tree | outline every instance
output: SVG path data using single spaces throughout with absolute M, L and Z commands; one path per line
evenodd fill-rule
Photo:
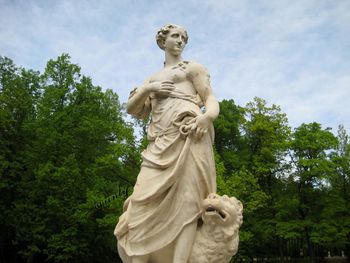
M 288 165 L 285 160 L 289 144 L 290 133 L 291 133 L 286 114 L 282 113 L 280 107 L 275 105 L 269 106 L 266 101 L 260 98 L 256 98 L 245 106 L 245 121 L 243 127 L 247 143 L 248 151 L 248 160 L 247 169 L 254 177 L 262 192 L 266 195 L 265 204 L 258 209 L 254 213 L 248 220 L 251 230 L 254 234 L 251 245 L 255 246 L 254 254 L 262 257 L 267 255 L 276 257 L 281 249 L 279 241 L 276 235 L 276 204 L 279 197 L 279 190 L 281 186 L 280 178 L 288 171 Z M 259 246 L 253 245 L 258 243 Z
M 244 109 L 236 104 L 233 100 L 224 100 L 219 103 L 220 107 L 220 113 L 218 117 L 214 122 L 215 134 L 215 146 L 216 150 L 220 157 L 225 167 L 225 172 L 224 176 L 226 177 L 230 176 L 234 172 L 238 171 L 247 164 L 247 150 L 246 143 L 242 134 L 242 125 L 244 121 Z
M 1 212 L 0 219 L 0 262 L 5 261 L 5 258 L 10 258 L 14 248 L 12 244 L 15 228 L 12 224 L 12 212 L 14 204 L 13 201 L 17 198 L 19 189 L 19 183 L 22 177 L 28 174 L 28 168 L 25 159 L 28 153 L 27 150 L 29 143 L 34 134 L 29 125 L 35 118 L 37 101 L 40 94 L 40 86 L 41 80 L 38 72 L 23 69 L 15 66 L 11 59 L 4 57 L 0 57 L 0 174 L 1 178 L 0 183 L 0 190 L 1 194 L 0 205 Z
M 129 195 L 135 182 L 141 160 L 140 153 L 147 143 L 146 134 L 148 119 L 131 123 L 126 121 L 124 107 L 120 105 L 117 94 L 94 85 L 89 77 L 83 76 L 78 65 L 71 63 L 69 55 L 64 54 L 48 62 L 44 74 L 16 66 L 9 58 L 0 57 L 0 210 L 0 262 L 116 262 L 118 258 L 116 250 L 116 241 L 112 233 L 125 200 Z M 234 100 L 223 100 L 220 104 L 221 112 L 214 124 L 216 132 L 215 147 L 218 192 L 239 198 L 244 206 L 244 223 L 241 228 L 239 258 L 288 256 L 299 257 L 301 247 L 307 256 L 324 256 L 327 250 L 340 254 L 344 249 L 349 257 L 350 231 L 350 142 L 344 127 L 340 126 L 336 138 L 330 129 L 325 129 L 318 123 L 302 124 L 291 133 L 286 116 L 277 105 L 270 106 L 262 99 L 256 98 L 244 107 L 235 104 Z M 134 129 L 141 132 L 141 136 L 134 136 Z
M 328 228 L 332 227 L 333 233 L 324 233 L 332 237 L 332 238 L 328 244 L 329 247 L 339 251 L 333 251 L 340 254 L 340 249 L 347 251 L 347 255 L 350 256 L 350 204 L 350 190 L 349 192 L 350 184 L 350 144 L 349 137 L 344 127 L 341 124 L 338 129 L 338 134 L 337 138 L 339 143 L 331 158 L 335 166 L 334 172 L 330 175 L 329 180 L 330 186 L 329 184 L 326 201 L 329 203 L 325 211 L 324 216 L 327 220 Z
M 255 218 L 258 211 L 265 207 L 269 199 L 268 195 L 261 190 L 256 177 L 247 170 L 243 169 L 241 171 L 234 173 L 229 177 L 223 177 L 221 173 L 217 175 L 218 193 L 222 195 L 225 194 L 229 196 L 234 196 L 242 202 L 244 209 L 244 223 L 240 230 L 240 248 L 236 257 L 247 257 L 253 260 L 253 255 L 257 257 L 255 241 L 260 238 L 260 232 L 256 224 L 260 227 L 261 225 Z
M 4 238 L 7 243 L 1 250 L 8 249 L 18 253 L 29 262 L 99 262 L 114 261 L 117 257 L 115 246 L 115 239 L 112 234 L 117 220 L 116 216 L 121 212 L 123 202 L 135 180 L 140 155 L 136 147 L 132 127 L 123 120 L 123 113 L 116 94 L 109 90 L 103 92 L 101 88 L 93 85 L 91 79 L 80 74 L 80 66 L 71 63 L 69 55 L 64 54 L 55 60 L 50 60 L 43 74 L 16 68 L 10 60 L 1 60 L 1 108 L 2 136 L 0 142 L 4 150 L 0 155 L 2 178 L 0 187 L 3 195 L 0 204 L 7 213 L 1 214 L 1 221 L 6 222 L 4 229 Z M 103 206 L 96 205 L 111 196 L 117 196 Z
M 275 105 L 268 106 L 266 101 L 260 98 L 254 98 L 254 100 L 246 105 L 245 111 L 246 121 L 244 124 L 244 129 L 249 149 L 249 161 L 247 166 L 250 170 L 257 178 L 262 189 L 270 195 L 272 194 L 273 182 L 278 176 L 283 175 L 286 168 L 284 162 L 288 147 L 288 142 L 290 134 L 290 129 L 286 115 L 287 114 L 281 113 L 280 107 Z
M 245 208 L 244 213 L 244 222 L 241 233 L 242 249 L 240 253 L 248 255 L 263 256 L 269 253 L 273 255 L 277 250 L 275 230 L 275 206 L 280 184 L 279 179 L 286 171 L 285 157 L 287 152 L 290 132 L 286 115 L 282 113 L 279 107 L 275 105 L 269 106 L 263 99 L 255 98 L 252 102 L 248 103 L 244 109 L 234 105 L 233 101 L 224 101 L 220 103 L 221 110 L 218 120 L 215 124 L 216 129 L 216 146 L 226 169 L 225 178 L 218 177 L 218 188 L 221 193 L 233 195 L 242 200 Z
M 325 201 L 325 195 L 327 186 L 326 181 L 334 171 L 334 166 L 330 157 L 333 149 L 337 147 L 338 142 L 336 137 L 331 133 L 329 129 L 322 129 L 321 124 L 315 123 L 303 124 L 294 130 L 291 146 L 291 160 L 295 171 L 291 174 L 291 187 L 296 187 L 290 199 L 295 200 L 293 209 L 295 213 L 289 220 L 294 220 L 294 224 L 299 227 L 293 230 L 302 233 L 302 238 L 306 243 L 307 253 L 310 257 L 314 257 L 314 244 L 323 244 L 331 240 L 322 240 L 323 237 L 328 238 L 334 238 L 333 232 L 330 228 L 332 223 L 328 220 L 324 222 L 321 217 L 329 206 Z M 280 227 L 286 227 L 281 222 Z

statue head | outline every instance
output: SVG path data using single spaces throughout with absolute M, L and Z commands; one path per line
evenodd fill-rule
M 157 32 L 156 37 L 156 41 L 158 46 L 163 50 L 164 50 L 164 42 L 169 33 L 172 29 L 182 29 L 185 35 L 185 44 L 187 44 L 188 39 L 188 35 L 186 29 L 178 25 L 174 24 L 168 24 L 164 26 Z

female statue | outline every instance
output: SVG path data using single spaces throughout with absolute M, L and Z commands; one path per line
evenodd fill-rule
M 115 230 L 115 234 L 118 240 L 119 253 L 125 262 L 137 263 L 158 262 L 155 255 L 165 253 L 169 256 L 170 250 L 172 261 L 163 261 L 163 263 L 186 263 L 190 254 L 196 230 L 202 207 L 202 201 L 211 193 L 216 193 L 215 165 L 212 147 L 214 133 L 212 123 L 219 113 L 219 105 L 213 94 L 210 86 L 209 75 L 203 66 L 197 63 L 183 60 L 181 55 L 189 37 L 184 28 L 173 24 L 169 24 L 160 29 L 156 36 L 158 46 L 165 51 L 165 59 L 164 68 L 150 77 L 140 86 L 132 91 L 128 100 L 127 111 L 138 118 L 143 118 L 151 114 L 151 121 L 148 131 L 149 144 L 142 154 L 143 161 L 141 167 L 133 193 L 124 204 L 124 213 L 120 218 Z

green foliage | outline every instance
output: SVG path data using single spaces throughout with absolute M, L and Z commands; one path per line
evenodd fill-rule
M 338 202 L 338 200 L 334 200 L 330 202 L 328 194 L 329 188 L 327 180 L 334 172 L 335 166 L 330 157 L 338 144 L 337 138 L 331 133 L 329 129 L 322 129 L 321 125 L 317 123 L 311 123 L 309 124 L 303 124 L 295 129 L 292 137 L 290 151 L 291 162 L 293 166 L 293 172 L 289 175 L 291 179 L 287 181 L 285 194 L 287 194 L 294 200 L 292 210 L 294 214 L 289 216 L 294 219 L 294 228 L 290 227 L 290 222 L 286 222 L 286 218 L 282 219 L 279 225 L 280 229 L 286 229 L 289 227 L 291 234 L 284 232 L 280 233 L 284 238 L 288 238 L 295 231 L 301 233 L 300 236 L 306 243 L 308 254 L 313 257 L 315 253 L 313 244 L 330 245 L 335 239 L 338 240 L 342 236 L 336 234 L 337 230 L 334 226 L 334 222 L 330 216 L 333 213 L 328 210 L 334 210 L 337 204 L 331 205 L 333 201 Z M 286 200 L 280 204 L 285 206 L 290 201 Z
M 225 176 L 229 176 L 232 172 L 238 170 L 247 163 L 248 154 L 245 140 L 241 132 L 244 119 L 244 112 L 242 107 L 237 106 L 233 100 L 224 100 L 220 102 L 220 114 L 214 122 L 215 134 L 215 146 L 217 151 L 220 156 L 223 163 L 226 168 Z
M 123 120 L 123 113 L 116 94 L 109 90 L 104 91 L 99 87 L 93 85 L 91 79 L 80 74 L 80 66 L 71 63 L 68 55 L 64 54 L 55 60 L 50 60 L 43 74 L 18 68 L 8 58 L 1 58 L 0 64 L 1 96 L 1 136 L 0 140 L 1 148 L 0 158 L 1 162 L 1 209 L 6 212 L 1 215 L 1 230 L 6 233 L 1 251 L 16 246 L 15 250 L 28 261 L 42 258 L 52 262 L 102 262 L 117 260 L 113 230 L 130 187 L 134 183 L 140 156 L 134 144 L 133 128 Z M 108 207 L 97 207 L 96 204 L 112 194 L 117 196 Z
M 119 262 L 113 230 L 123 207 L 124 200 L 130 195 L 140 166 L 141 152 L 147 145 L 146 131 L 149 120 L 126 122 L 123 106 L 114 92 L 94 85 L 89 77 L 83 76 L 78 65 L 71 63 L 69 55 L 63 54 L 56 59 L 49 61 L 43 73 L 19 68 L 8 58 L 0 57 L 0 210 L 0 262 L 64 262 Z M 244 221 L 240 233 L 240 248 L 236 258 L 252 261 L 254 257 L 299 257 L 301 249 L 305 256 L 325 256 L 325 250 L 339 253 L 342 249 L 350 256 L 350 144 L 345 128 L 340 125 L 337 138 L 329 129 L 323 129 L 320 123 L 302 124 L 293 131 L 289 128 L 286 116 L 277 105 L 270 106 L 262 98 L 255 98 L 243 108 L 231 100 L 223 100 L 220 104 L 221 112 L 214 124 L 216 132 L 215 145 L 215 155 L 218 193 L 237 197 L 244 204 Z
M 225 194 L 229 196 L 234 196 L 238 198 L 243 204 L 244 208 L 244 214 L 248 215 L 261 208 L 265 207 L 269 198 L 267 194 L 262 191 L 258 183 L 257 178 L 252 175 L 248 170 L 242 170 L 236 173 L 225 179 L 221 176 L 218 177 L 218 194 Z
M 288 140 L 291 132 L 286 115 L 282 113 L 280 108 L 275 105 L 269 107 L 264 99 L 254 98 L 254 101 L 247 104 L 245 110 L 246 122 L 245 120 L 244 128 L 247 139 L 249 150 L 249 166 L 253 174 L 258 178 L 260 183 L 264 190 L 271 194 L 272 191 L 273 181 L 281 171 L 285 169 L 284 165 L 284 161 L 288 146 Z
M 218 193 L 232 195 L 240 199 L 244 205 L 244 223 L 241 229 L 240 237 L 241 241 L 238 257 L 252 260 L 251 255 L 255 257 L 274 257 L 286 255 L 299 256 L 300 249 L 306 250 L 306 255 L 313 257 L 330 249 L 344 250 L 349 242 L 349 185 L 350 151 L 348 138 L 343 126 L 339 130 L 338 140 L 329 129 L 323 129 L 319 123 L 303 124 L 292 132 L 288 124 L 287 118 L 276 105 L 268 106 L 265 100 L 259 98 L 255 98 L 243 108 L 235 105 L 233 101 L 222 101 L 220 105 L 221 113 L 215 124 L 217 138 L 215 142 L 218 156 L 216 158 L 218 176 L 217 177 Z

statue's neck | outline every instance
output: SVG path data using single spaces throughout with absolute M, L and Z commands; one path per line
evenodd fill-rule
M 180 55 L 176 56 L 168 53 L 165 53 L 165 58 L 164 67 L 170 67 L 174 66 L 178 64 L 182 61 L 183 61 L 182 56 Z

